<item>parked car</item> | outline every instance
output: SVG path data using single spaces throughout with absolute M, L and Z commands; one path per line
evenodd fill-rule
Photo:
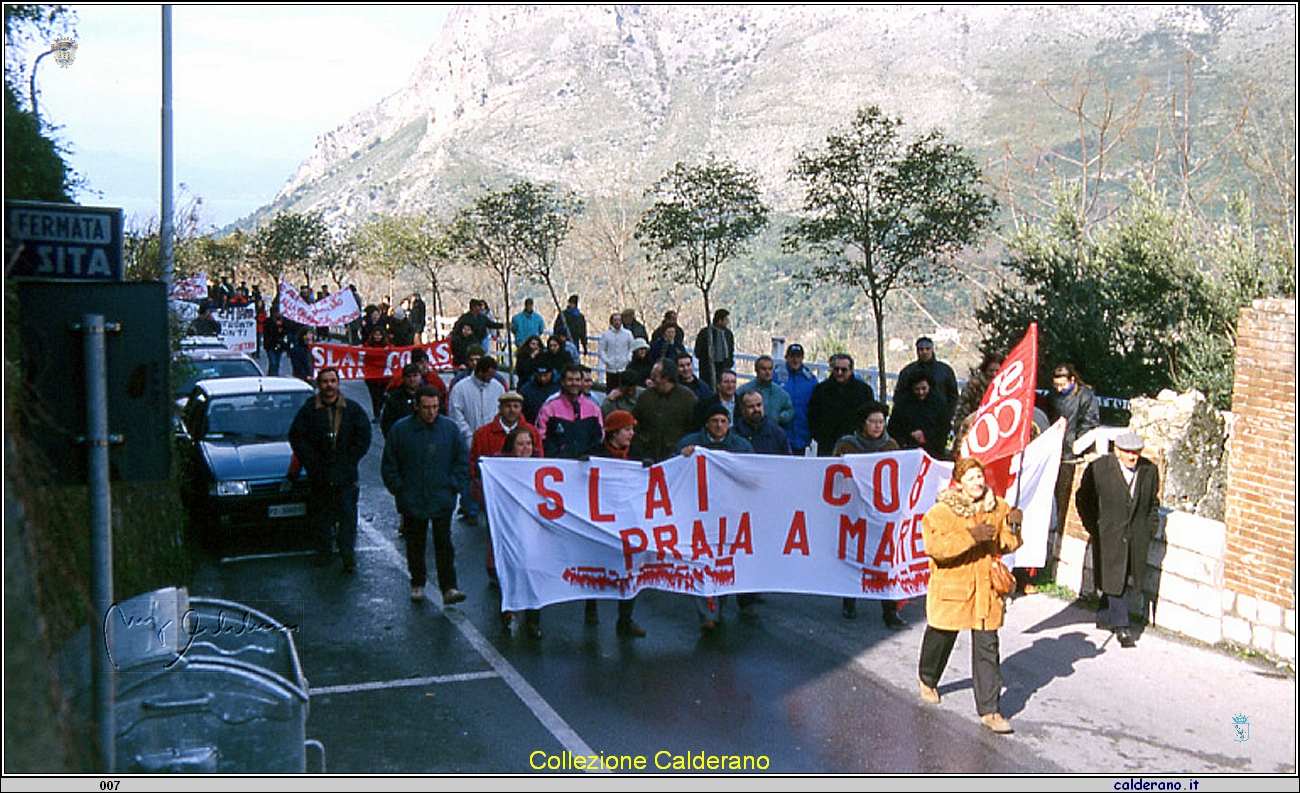
M 308 512 L 308 489 L 305 476 L 288 479 L 292 454 L 288 440 L 289 428 L 300 407 L 313 395 L 313 388 L 299 380 L 275 377 L 235 377 L 197 381 L 181 413 L 183 432 L 181 440 L 183 460 L 182 499 L 194 526 L 219 538 L 222 534 L 240 528 L 304 523 Z
M 193 339 L 182 339 L 181 349 L 174 355 L 177 363 L 176 383 L 173 389 L 174 408 L 173 415 L 174 430 L 178 435 L 183 434 L 179 413 L 199 380 L 234 377 L 256 377 L 264 374 L 259 364 L 247 354 L 231 350 L 222 344 L 212 345 L 189 344 Z
M 188 398 L 198 380 L 234 377 L 257 377 L 265 374 L 259 364 L 249 355 L 220 346 L 216 347 L 182 345 L 176 357 L 182 368 L 183 379 L 174 388 L 174 397 L 182 401 Z

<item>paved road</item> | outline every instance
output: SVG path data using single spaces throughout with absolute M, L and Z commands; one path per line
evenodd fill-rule
M 644 757 L 648 772 L 677 758 L 708 755 L 764 758 L 768 773 L 1030 773 L 1151 774 L 1295 773 L 1296 686 L 1293 676 L 1149 630 L 1133 650 L 1121 650 L 1078 605 L 1040 595 L 1015 600 L 1001 634 L 1006 713 L 1018 730 L 1014 736 L 994 736 L 978 724 L 970 688 L 968 641 L 962 637 L 940 689 L 943 703 L 926 707 L 916 696 L 915 667 L 924 620 L 923 601 L 912 602 L 903 613 L 913 624 L 899 633 L 886 630 L 868 605 L 853 623 L 840 618 L 837 598 L 769 594 L 756 621 L 739 620 L 731 603 L 721 635 L 701 638 L 691 602 L 678 595 L 651 591 L 638 598 L 637 618 L 650 634 L 641 640 L 614 637 L 614 603 L 601 604 L 601 626 L 585 627 L 579 602 L 543 609 L 544 638 L 536 643 L 504 632 L 483 569 L 486 532 L 457 521 L 454 527 L 460 582 L 470 600 L 444 610 L 436 600 L 412 605 L 392 500 L 378 482 L 379 436 L 363 467 L 358 573 L 312 567 L 310 557 L 275 542 L 252 544 L 200 565 L 192 592 L 253 605 L 292 625 L 311 692 L 308 735 L 324 743 L 330 773 L 533 773 L 532 763 L 561 762 L 565 753 Z M 1248 716 L 1252 735 L 1245 744 L 1233 741 L 1232 715 Z

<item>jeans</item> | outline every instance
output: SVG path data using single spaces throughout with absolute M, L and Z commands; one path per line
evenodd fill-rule
M 267 375 L 272 376 L 278 376 L 279 374 L 282 352 L 277 350 L 271 350 L 266 350 L 268 361 Z

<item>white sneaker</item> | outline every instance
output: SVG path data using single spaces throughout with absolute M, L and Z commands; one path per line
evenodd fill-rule
M 411 588 L 410 599 L 413 602 L 419 602 L 425 600 L 424 588 L 421 586 L 416 586 Z

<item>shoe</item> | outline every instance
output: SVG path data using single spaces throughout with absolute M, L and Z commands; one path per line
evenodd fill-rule
M 981 716 L 981 722 L 992 731 L 999 734 L 1009 734 L 1014 732 L 1014 730 L 1009 722 L 999 713 L 992 713 Z
M 621 620 L 616 623 L 616 635 L 623 637 L 639 638 L 646 636 L 646 631 L 640 626 L 632 620 Z
M 1136 640 L 1129 628 L 1125 627 L 1116 629 L 1115 634 L 1122 648 L 1134 648 L 1136 645 Z
M 468 597 L 462 592 L 455 588 L 450 588 L 443 593 L 443 605 L 451 605 L 465 601 Z
M 542 632 L 538 624 L 525 624 L 524 629 L 524 634 L 528 639 L 535 640 L 540 640 L 542 637 Z
M 712 634 L 717 630 L 718 624 L 716 620 L 708 619 L 701 623 L 700 627 L 702 632 L 706 634 Z
M 590 626 L 595 626 L 599 624 L 599 618 L 596 601 L 587 601 L 585 605 L 584 616 L 584 624 Z
M 842 607 L 842 617 L 846 620 L 856 620 L 856 604 L 849 604 Z
M 410 593 L 410 600 L 413 602 L 420 602 L 425 599 L 424 586 L 413 586 Z
M 891 629 L 897 630 L 905 628 L 910 624 L 894 610 L 883 615 L 884 624 Z
M 918 679 L 920 696 L 923 701 L 929 704 L 933 704 L 937 705 L 941 702 L 941 698 L 937 688 L 929 686 L 922 681 Z
M 1023 589 L 1023 593 L 1027 595 L 1032 595 L 1037 593 L 1038 591 L 1037 587 L 1034 584 L 1026 583 Z

